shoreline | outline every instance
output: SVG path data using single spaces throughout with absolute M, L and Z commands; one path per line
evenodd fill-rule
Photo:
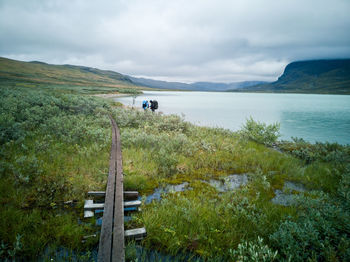
M 106 98 L 121 97 L 132 96 L 132 94 L 115 93 L 103 93 L 105 94 L 101 93 L 103 94 L 94 94 L 90 96 L 102 97 L 100 98 Z

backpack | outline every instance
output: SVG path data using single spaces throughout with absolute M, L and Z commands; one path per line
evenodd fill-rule
M 142 106 L 143 108 L 147 108 L 147 103 L 148 105 L 147 101 L 143 101 Z
M 153 99 L 154 109 L 158 109 L 158 103 L 155 99 L 154 101 Z

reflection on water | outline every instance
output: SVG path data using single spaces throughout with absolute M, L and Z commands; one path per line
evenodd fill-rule
M 311 142 L 319 141 L 337 142 L 343 144 L 350 144 L 350 138 L 349 134 L 350 126 L 350 96 L 346 95 L 318 95 L 296 94 L 268 94 L 246 93 L 206 92 L 191 92 L 145 91 L 142 95 L 138 96 L 135 101 L 135 106 L 141 108 L 142 101 L 146 99 L 156 99 L 159 103 L 159 111 L 168 114 L 185 114 L 185 119 L 196 124 L 217 127 L 223 127 L 234 131 L 240 129 L 247 119 L 251 116 L 256 120 L 269 124 L 280 121 L 281 127 L 282 139 L 288 140 L 292 137 L 299 137 Z M 115 99 L 129 106 L 133 105 L 133 97 L 121 97 Z
M 248 176 L 245 174 L 241 175 L 233 174 L 234 175 L 230 175 L 221 180 L 210 179 L 209 181 L 204 181 L 202 182 L 208 183 L 212 186 L 215 187 L 216 190 L 220 192 L 224 192 L 231 191 L 238 188 L 243 185 L 246 185 L 248 182 Z
M 226 177 L 220 180 L 211 179 L 208 181 L 204 181 L 204 180 L 201 182 L 207 183 L 214 187 L 220 192 L 224 192 L 231 191 L 239 187 L 248 183 L 248 177 L 246 174 L 240 175 L 234 174 Z M 165 194 L 173 192 L 182 192 L 186 190 L 190 190 L 193 188 L 189 187 L 189 182 L 183 182 L 185 183 L 174 185 L 169 185 L 162 187 L 156 188 L 153 194 L 146 196 L 145 204 L 149 204 L 154 200 L 161 200 L 163 194 Z
M 188 188 L 189 183 L 188 182 L 184 182 L 184 183 L 176 185 L 168 185 L 164 187 L 156 188 L 153 194 L 147 196 L 146 199 L 145 203 L 147 204 L 152 202 L 154 200 L 160 200 L 162 196 L 162 194 L 165 194 L 171 192 L 181 192 L 191 188 Z

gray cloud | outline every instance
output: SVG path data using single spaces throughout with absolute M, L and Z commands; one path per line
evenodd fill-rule
M 74 0 L 68 1 L 52 0 L 12 1 L 0 0 L 0 55 L 25 61 L 38 60 L 60 64 L 70 63 L 114 70 L 122 73 L 178 81 L 221 81 L 226 82 L 246 80 L 275 80 L 282 72 L 286 64 L 295 60 L 350 57 L 350 1 L 346 0 L 220 0 L 165 1 L 157 0 L 110 0 L 94 1 Z

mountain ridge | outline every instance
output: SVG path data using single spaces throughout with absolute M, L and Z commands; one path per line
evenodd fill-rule
M 100 88 L 105 91 L 109 92 L 113 92 L 117 90 L 125 90 L 140 89 L 141 87 L 133 83 L 128 76 L 109 70 L 103 70 L 90 67 L 64 64 L 66 65 L 54 65 L 39 61 L 26 62 L 0 57 L 0 82 L 28 82 L 37 84 L 54 85 L 86 86 Z
M 319 60 L 312 60 L 296 61 L 287 65 L 283 73 L 275 82 L 257 85 L 245 88 L 244 90 L 228 90 L 235 92 L 239 91 L 252 92 L 266 92 L 289 93 L 307 93 L 330 94 L 350 94 L 350 59 L 321 59 Z
M 345 94 L 350 94 L 350 59 L 309 60 L 292 62 L 286 66 L 282 75 L 274 82 L 252 81 L 247 81 L 227 83 L 203 82 L 187 83 L 162 81 L 153 79 L 133 77 L 110 70 L 103 70 L 91 67 L 65 64 L 66 65 L 54 65 L 39 61 L 24 62 L 0 57 L 0 82 L 9 81 L 24 81 L 41 84 L 50 84 L 80 86 L 90 86 L 92 92 L 116 92 L 126 90 L 131 91 L 144 89 L 179 90 L 183 91 L 252 92 L 293 93 Z
M 237 89 L 244 88 L 248 86 L 251 86 L 264 83 L 268 83 L 263 81 L 246 81 L 226 83 L 214 82 L 195 82 L 190 84 L 186 83 L 178 82 L 171 82 L 146 78 L 140 78 L 129 76 L 132 81 L 136 84 L 144 85 L 153 88 L 172 90 L 193 91 L 226 91 L 232 89 Z

